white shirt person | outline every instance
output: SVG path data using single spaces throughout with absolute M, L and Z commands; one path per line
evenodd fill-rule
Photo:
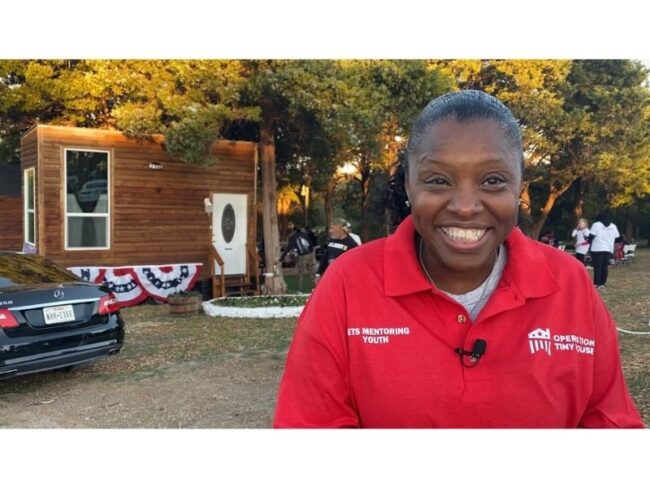
M 591 227 L 590 232 L 594 237 L 591 246 L 591 252 L 605 252 L 614 253 L 614 247 L 615 239 L 620 236 L 617 226 L 613 222 L 607 221 L 603 222 L 597 220 Z

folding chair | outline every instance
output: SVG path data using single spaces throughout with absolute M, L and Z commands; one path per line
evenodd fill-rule
M 626 244 L 628 245 L 624 245 L 623 249 L 624 257 L 624 261 L 627 263 L 631 262 L 634 259 L 635 255 L 635 250 L 637 246 L 637 244 Z

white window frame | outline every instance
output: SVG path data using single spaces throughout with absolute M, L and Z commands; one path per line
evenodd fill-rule
M 111 249 L 111 151 L 86 148 L 69 147 L 71 148 L 64 148 L 63 154 L 64 162 L 64 175 L 63 179 L 64 185 L 63 191 L 64 211 L 64 249 L 67 251 L 82 251 L 105 250 Z M 67 204 L 67 155 L 69 151 L 72 152 L 88 152 L 103 153 L 107 154 L 107 213 L 95 213 L 91 214 L 85 213 L 68 213 Z M 106 217 L 106 237 L 107 247 L 70 247 L 68 241 L 68 217 L 82 217 L 86 218 L 99 217 Z
M 24 169 L 23 174 L 24 182 L 23 180 L 24 212 L 23 220 L 25 224 L 24 229 L 24 242 L 36 247 L 37 236 L 36 207 L 37 196 L 36 195 L 36 176 L 35 167 Z M 29 179 L 28 176 L 31 172 L 32 186 L 33 208 L 29 210 L 27 197 L 28 191 L 28 183 Z M 33 220 L 34 228 L 33 230 L 34 242 L 29 241 L 28 238 L 29 233 L 28 230 L 29 222 L 28 215 L 33 213 Z

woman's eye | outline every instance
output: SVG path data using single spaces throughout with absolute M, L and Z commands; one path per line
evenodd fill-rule
M 424 180 L 426 184 L 435 185 L 449 185 L 449 181 L 445 178 L 444 177 L 434 176 L 435 177 L 430 177 Z
M 489 176 L 483 181 L 483 185 L 488 186 L 503 186 L 506 182 L 506 181 L 503 177 L 497 176 Z

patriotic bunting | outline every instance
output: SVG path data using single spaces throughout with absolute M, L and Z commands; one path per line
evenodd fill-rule
M 199 274 L 200 265 L 194 264 L 190 265 L 160 266 L 141 267 L 133 268 L 140 285 L 145 289 L 148 295 L 160 300 L 166 301 L 167 297 L 174 293 L 182 291 L 191 290 Z
M 151 297 L 159 301 L 166 302 L 169 295 L 178 292 L 191 290 L 199 277 L 202 264 L 197 263 L 157 266 L 111 267 L 79 267 L 67 268 L 73 273 L 86 281 L 100 284 L 105 283 L 113 293 L 122 307 L 135 305 L 142 302 Z
M 72 267 L 67 269 L 82 279 L 89 282 L 96 283 L 103 283 L 104 279 L 104 275 L 107 268 L 91 267 Z
M 139 284 L 132 269 L 116 268 L 110 268 L 105 270 L 104 281 L 116 297 L 121 306 L 133 306 L 146 300 L 147 296 L 146 292 Z

